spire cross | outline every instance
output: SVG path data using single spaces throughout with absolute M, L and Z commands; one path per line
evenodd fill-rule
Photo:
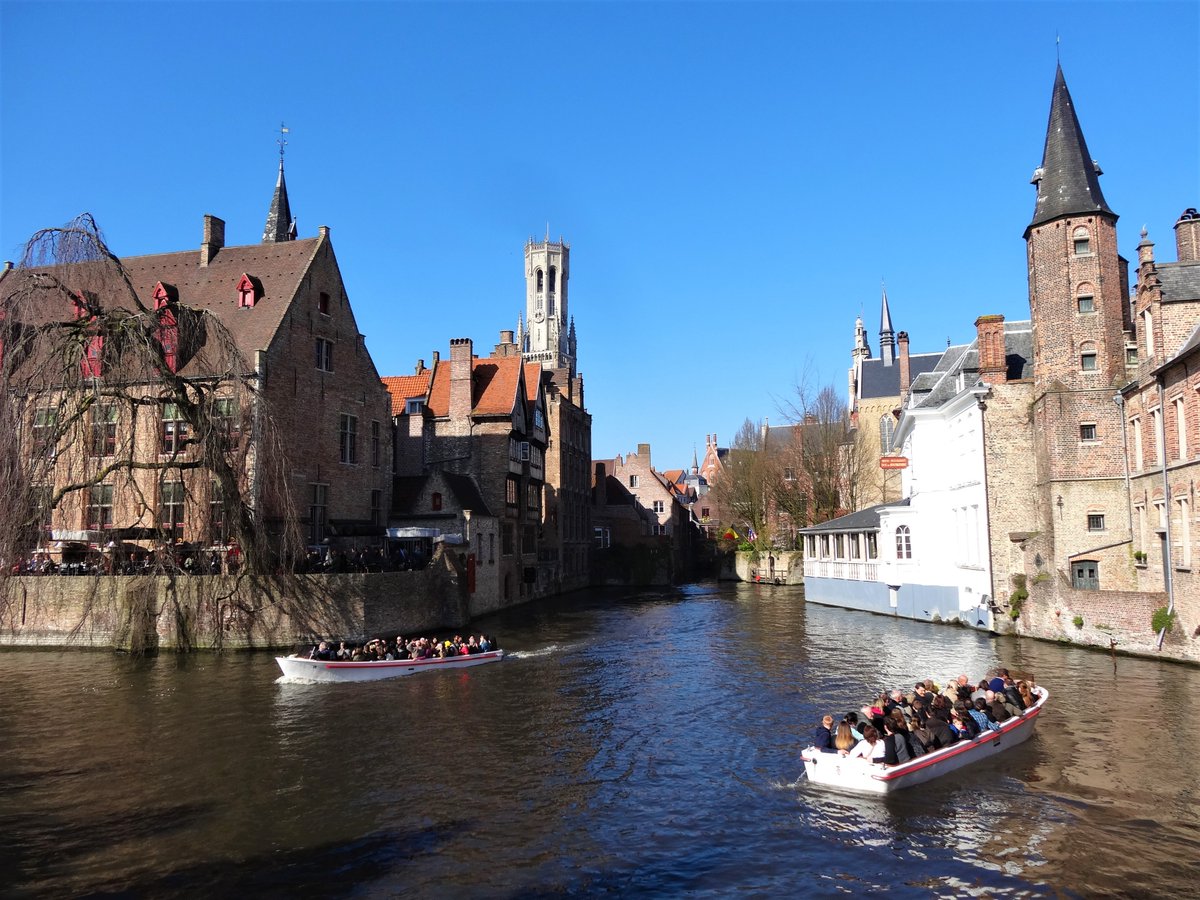
M 281 165 L 283 160 L 286 146 L 288 142 L 283 136 L 289 133 L 289 130 L 281 120 L 280 131 L 280 137 L 276 142 L 279 146 L 279 150 Z

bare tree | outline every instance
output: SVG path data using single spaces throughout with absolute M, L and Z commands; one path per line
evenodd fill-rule
M 813 391 L 803 380 L 797 387 L 793 398 L 786 406 L 787 416 L 801 427 L 799 446 L 793 451 L 808 492 L 805 502 L 805 512 L 811 524 L 823 522 L 856 509 L 867 478 L 872 474 L 867 446 L 862 433 L 853 422 L 845 402 L 832 385 L 826 385 Z
M 286 459 L 254 369 L 227 328 L 210 312 L 185 306 L 166 289 L 152 297 L 139 296 L 120 260 L 110 251 L 90 214 L 61 227 L 39 231 L 27 243 L 21 263 L 0 280 L 0 465 L 0 557 L 6 575 L 18 561 L 48 542 L 50 520 L 82 523 L 81 531 L 132 538 L 145 550 L 153 570 L 173 576 L 180 568 L 175 542 L 187 513 L 190 527 L 203 528 L 211 544 L 236 545 L 240 553 L 239 576 L 277 585 L 290 577 L 287 563 L 302 547 L 284 470 Z
M 774 478 L 770 462 L 763 450 L 762 425 L 747 418 L 734 437 L 721 472 L 710 489 L 716 500 L 724 525 L 730 526 L 750 540 L 757 547 L 769 547 L 771 538 L 768 517 L 768 506 Z

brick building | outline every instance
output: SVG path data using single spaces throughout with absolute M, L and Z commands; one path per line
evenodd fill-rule
M 552 568 L 540 558 L 545 476 L 545 454 L 549 436 L 541 368 L 535 363 L 526 363 L 517 355 L 476 357 L 470 338 L 452 339 L 447 361 L 435 356 L 430 370 L 421 361 L 414 376 L 388 377 L 383 383 L 391 393 L 395 432 L 397 477 L 425 476 L 438 472 L 465 477 L 476 486 L 478 499 L 498 521 L 499 548 L 495 554 L 473 543 L 484 535 L 477 529 L 475 538 L 463 534 L 474 550 L 477 566 L 496 566 L 495 575 L 476 582 L 476 593 L 493 582 L 499 595 L 493 599 L 481 596 L 472 599 L 472 608 L 497 608 L 556 591 Z M 468 531 L 462 497 L 473 494 L 466 490 L 456 491 L 458 508 L 445 508 L 451 496 L 430 491 L 418 494 L 431 509 L 434 502 L 463 519 L 464 532 Z M 414 510 L 396 509 L 393 525 L 398 528 Z
M 229 431 L 230 451 L 241 454 L 240 488 L 250 494 L 257 527 L 278 531 L 294 508 L 304 543 L 317 544 L 340 531 L 363 536 L 381 533 L 390 487 L 391 455 L 387 398 L 352 311 L 327 227 L 311 238 L 299 238 L 291 216 L 282 158 L 261 245 L 225 246 L 225 222 L 206 214 L 200 248 L 120 260 L 139 302 L 157 315 L 167 374 L 186 378 L 198 391 L 213 391 L 210 417 Z M 117 361 L 118 338 L 94 337 L 81 364 L 101 399 L 88 414 L 89 440 L 69 447 L 34 493 L 46 497 L 80 475 L 90 478 L 119 455 L 131 453 L 133 475 L 122 481 L 118 471 L 87 490 L 66 495 L 58 508 L 42 510 L 42 537 L 59 550 L 66 544 L 103 545 L 115 536 L 154 532 L 174 542 L 217 548 L 229 540 L 223 491 L 200 460 L 194 428 L 170 402 L 154 402 L 160 384 L 145 372 L 122 371 Z M 29 441 L 39 454 L 51 454 L 57 414 L 53 394 L 24 392 Z M 180 339 L 183 321 L 220 323 L 247 369 L 225 388 L 212 386 L 215 361 L 225 351 L 215 343 L 214 328 L 191 328 L 195 340 Z M 264 491 L 259 481 L 266 453 L 284 456 L 288 491 Z M 138 384 L 145 401 L 131 406 L 105 400 L 104 383 Z M 6 299 L 38 272 L 16 268 L 2 282 Z M 268 446 L 261 440 L 263 415 L 273 421 L 278 441 Z M 64 299 L 62 317 L 84 315 L 78 303 L 73 313 Z M 155 468 L 139 470 L 135 466 L 149 460 Z M 21 381 L 17 370 L 9 386 Z

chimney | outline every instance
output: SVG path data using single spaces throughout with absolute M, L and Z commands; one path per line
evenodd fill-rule
M 1182 263 L 1200 261 L 1200 215 L 1195 208 L 1187 208 L 1174 226 L 1176 232 L 1177 250 L 1177 261 Z
M 432 360 L 434 364 L 438 363 L 440 360 L 440 351 L 434 350 L 432 353 Z
M 896 338 L 898 346 L 899 360 L 900 393 L 902 397 L 907 394 L 911 383 L 911 376 L 909 352 L 909 337 L 906 331 L 900 331 Z
M 472 397 L 472 372 L 473 346 L 470 338 L 460 338 L 450 340 L 450 391 L 449 414 L 452 421 L 463 421 L 469 418 L 473 408 Z
M 203 236 L 200 251 L 200 267 L 207 267 L 220 250 L 225 246 L 225 221 L 211 214 L 205 214 L 203 218 Z
M 607 506 L 606 464 L 603 462 L 596 462 L 594 466 L 595 497 L 594 499 L 595 505 L 602 507 Z
M 650 460 L 651 458 L 651 449 L 649 443 L 639 443 L 638 446 L 637 455 L 640 461 L 644 462 L 648 468 L 651 468 Z
M 984 315 L 976 319 L 978 361 L 979 373 L 982 380 L 989 384 L 1004 384 L 1007 380 L 1007 366 L 1004 333 L 1004 317 L 1000 315 Z
M 330 230 L 329 226 L 322 225 L 318 227 L 318 234 L 320 238 L 328 240 L 330 234 Z
M 418 375 L 423 374 L 425 370 L 425 366 L 424 359 L 419 359 L 415 367 L 415 372 L 414 374 Z
M 500 342 L 503 344 L 510 344 L 514 343 L 514 332 L 511 330 L 502 330 L 500 333 Z

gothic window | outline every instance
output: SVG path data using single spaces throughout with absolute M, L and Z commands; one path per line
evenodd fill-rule
M 543 270 L 539 268 L 536 271 L 536 290 L 540 295 L 544 290 L 544 275 Z
M 556 291 L 557 279 L 557 272 L 556 267 L 552 266 L 549 269 L 549 291 L 552 293 Z
M 897 559 L 912 559 L 911 535 L 909 526 L 905 525 L 901 525 L 896 528 L 895 534 L 896 544 L 896 555 Z
M 886 453 L 891 450 L 892 441 L 894 433 L 894 418 L 890 413 L 882 415 L 879 422 L 880 432 L 881 450 Z
M 1073 241 L 1074 253 L 1076 256 L 1089 255 L 1091 252 L 1089 231 L 1084 227 L 1077 227 L 1073 233 Z

